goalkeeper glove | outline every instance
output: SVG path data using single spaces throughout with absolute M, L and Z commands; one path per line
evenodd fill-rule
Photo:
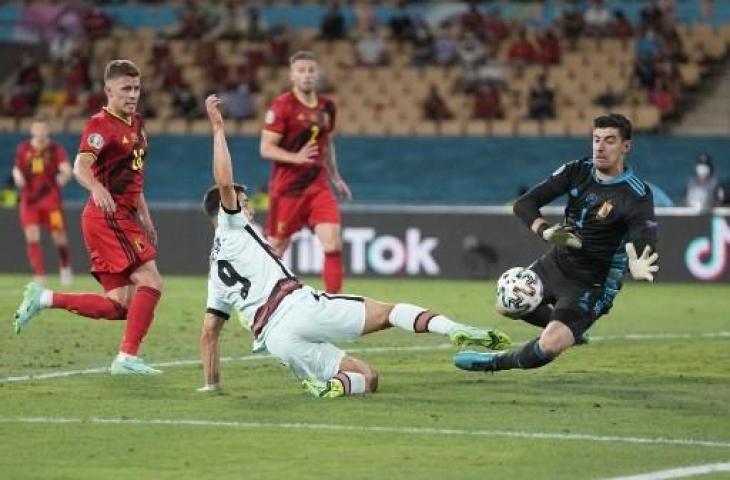
M 547 242 L 557 246 L 564 246 L 576 249 L 580 249 L 582 246 L 582 240 L 575 232 L 574 228 L 568 225 L 562 224 L 557 224 L 550 227 L 546 224 L 542 224 L 538 229 L 537 234 Z
M 652 253 L 652 249 L 649 245 L 645 246 L 641 256 L 638 258 L 634 243 L 628 243 L 624 246 L 628 256 L 628 266 L 633 279 L 638 280 L 645 280 L 649 282 L 653 282 L 654 276 L 653 274 L 659 270 L 659 266 L 655 264 L 659 257 L 657 252 Z

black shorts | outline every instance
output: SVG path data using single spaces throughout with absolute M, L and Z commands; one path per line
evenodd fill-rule
M 566 275 L 556 263 L 550 252 L 548 252 L 528 267 L 539 275 L 543 285 L 543 302 L 553 306 L 550 320 L 556 320 L 566 325 L 571 330 L 576 341 L 589 329 L 596 320 L 609 311 L 612 305 L 613 295 L 603 284 L 591 284 L 579 281 Z

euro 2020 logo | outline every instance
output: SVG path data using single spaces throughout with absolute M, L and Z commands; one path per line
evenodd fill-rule
M 710 237 L 699 237 L 692 240 L 687 247 L 685 253 L 685 263 L 688 269 L 693 276 L 699 279 L 709 281 L 716 280 L 723 276 L 728 266 L 728 245 L 730 245 L 730 227 L 723 216 L 714 216 L 712 220 Z

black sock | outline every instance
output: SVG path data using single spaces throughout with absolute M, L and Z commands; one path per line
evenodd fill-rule
M 550 321 L 551 315 L 553 310 L 547 303 L 542 303 L 532 312 L 521 317 L 520 319 L 530 324 L 544 329 Z
M 531 369 L 543 366 L 551 362 L 553 358 L 544 353 L 539 345 L 539 338 L 535 338 L 521 347 L 513 349 L 498 356 L 496 360 L 496 370 L 506 370 L 518 368 L 521 369 Z

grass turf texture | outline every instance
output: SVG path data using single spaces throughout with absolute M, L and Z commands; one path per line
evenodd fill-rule
M 352 478 L 484 478 L 490 474 L 510 478 L 597 478 L 730 460 L 730 338 L 701 336 L 729 330 L 730 287 L 720 286 L 631 284 L 621 293 L 611 314 L 601 319 L 590 332 L 599 340 L 586 347 L 575 348 L 542 370 L 479 374 L 459 371 L 450 364 L 454 349 L 438 348 L 446 340 L 436 335 L 414 335 L 394 329 L 369 336 L 343 348 L 418 347 L 422 350 L 382 351 L 367 350 L 354 354 L 372 364 L 381 373 L 380 392 L 366 397 L 320 401 L 307 396 L 284 368 L 271 359 L 236 360 L 222 364 L 224 394 L 207 395 L 194 392 L 203 382 L 200 364 L 163 367 L 165 374 L 156 378 L 133 378 L 94 374 L 55 379 L 0 382 L 0 469 L 3 478 L 150 478 L 322 478 L 323 474 Z M 43 311 L 19 337 L 12 334 L 12 315 L 20 299 L 25 277 L 0 275 L 0 313 L 6 319 L 0 341 L 0 377 L 64 371 L 108 366 L 117 349 L 124 322 L 83 319 L 61 311 Z M 520 343 L 538 334 L 534 327 L 498 317 L 491 308 L 493 283 L 395 280 L 348 280 L 347 291 L 389 301 L 404 301 L 426 306 L 465 323 L 502 328 Z M 205 301 L 206 284 L 204 278 L 168 277 L 158 314 L 142 351 L 149 363 L 196 359 L 198 334 Z M 233 320 L 224 330 L 223 356 L 249 357 L 250 337 Z M 626 437 L 648 439 L 691 439 L 720 442 L 717 446 L 652 442 L 634 443 Z M 625 334 L 690 334 L 689 338 L 624 339 Z M 96 291 L 93 280 L 81 278 L 74 289 Z

